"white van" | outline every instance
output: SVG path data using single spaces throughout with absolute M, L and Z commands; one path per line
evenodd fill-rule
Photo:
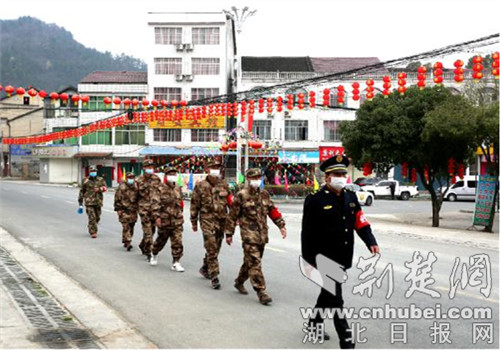
M 465 176 L 463 180 L 459 180 L 446 191 L 444 195 L 444 199 L 452 202 L 458 200 L 475 200 L 476 191 L 477 183 L 477 176 Z

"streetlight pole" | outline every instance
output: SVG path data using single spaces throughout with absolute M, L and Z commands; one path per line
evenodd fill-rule
M 234 6 L 232 6 L 230 10 L 223 10 L 224 13 L 233 20 L 236 27 L 236 33 L 235 42 L 237 43 L 241 33 L 243 24 L 248 17 L 255 16 L 256 10 L 250 11 L 249 7 L 245 6 L 243 9 L 239 9 Z M 249 132 L 248 127 L 248 115 L 243 126 L 241 122 L 241 116 L 239 119 L 236 130 L 237 141 L 237 153 L 236 176 L 236 183 L 239 183 L 239 176 L 242 172 L 241 165 L 242 132 Z M 236 55 L 237 63 L 237 68 L 236 85 L 238 90 L 241 88 L 242 74 L 241 56 L 237 51 Z M 245 172 L 248 167 L 248 140 L 245 146 L 245 162 L 243 172 Z

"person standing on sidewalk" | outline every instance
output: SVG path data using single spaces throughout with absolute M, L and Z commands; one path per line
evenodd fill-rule
M 139 247 L 143 255 L 147 257 L 148 263 L 151 259 L 151 251 L 153 243 L 153 238 L 155 231 L 155 221 L 154 214 L 152 210 L 152 204 L 154 199 L 157 200 L 160 194 L 160 189 L 161 181 L 159 177 L 154 174 L 154 162 L 150 159 L 146 159 L 143 163 L 144 174 L 140 175 L 137 179 L 136 182 L 138 189 L 138 210 L 141 220 L 143 233 L 143 237 Z
M 176 184 L 178 178 L 177 169 L 169 167 L 164 170 L 167 182 L 160 186 L 160 193 L 159 197 L 153 197 L 152 211 L 158 231 L 158 235 L 152 247 L 152 257 L 150 262 L 154 267 L 158 262 L 158 253 L 163 249 L 169 238 L 171 243 L 171 251 L 173 259 L 173 263 L 171 269 L 178 272 L 185 272 L 180 262 L 183 252 L 182 236 L 184 219 L 183 214 L 184 203 L 183 201 L 181 187 Z
M 219 268 L 218 257 L 224 235 L 224 227 L 228 209 L 232 202 L 232 195 L 227 182 L 222 178 L 221 171 L 222 163 L 217 160 L 212 160 L 207 163 L 206 169 L 208 172 L 206 179 L 198 183 L 193 190 L 191 201 L 190 217 L 193 231 L 197 232 L 199 219 L 204 241 L 204 245 L 206 252 L 203 264 L 199 271 L 204 277 L 211 280 L 211 285 L 213 289 L 220 289 L 220 282 L 218 278 L 219 272 Z
M 129 251 L 133 248 L 131 244 L 134 230 L 135 223 L 137 222 L 138 210 L 138 188 L 135 182 L 135 174 L 132 172 L 128 172 L 126 180 L 121 182 L 115 194 L 114 201 L 114 209 L 118 215 L 119 221 L 122 225 L 122 242 L 127 251 Z
M 366 219 L 354 192 L 346 190 L 348 160 L 346 156 L 339 155 L 328 159 L 321 164 L 320 168 L 325 174 L 326 185 L 314 194 L 308 195 L 305 200 L 303 213 L 301 239 L 302 245 L 302 257 L 309 265 L 310 270 L 317 267 L 316 257 L 321 254 L 341 265 L 344 270 L 350 268 L 352 264 L 354 245 L 354 236 L 353 231 L 355 230 L 368 248 L 374 254 L 380 252 L 377 242 L 372 232 L 370 224 Z M 335 295 L 322 288 L 317 300 L 315 308 L 322 309 L 343 308 L 342 283 L 335 282 Z M 346 320 L 335 313 L 334 318 L 334 325 L 339 337 L 341 348 L 354 348 L 352 333 Z M 315 327 L 324 321 L 318 312 L 318 317 L 309 321 Z M 324 339 L 329 340 L 329 335 L 325 332 Z
M 97 177 L 97 168 L 94 166 L 89 166 L 89 176 L 84 178 L 79 194 L 78 201 L 80 208 L 85 205 L 87 216 L 88 214 L 88 230 L 92 238 L 97 238 L 98 224 L 100 220 L 102 205 L 103 207 L 103 193 L 107 191 L 105 180 L 101 177 Z
M 238 220 L 239 222 L 244 254 L 244 261 L 234 286 L 241 294 L 248 294 L 244 286 L 245 281 L 249 278 L 253 288 L 257 292 L 260 303 L 266 305 L 272 302 L 272 298 L 267 294 L 265 280 L 262 271 L 262 260 L 265 247 L 269 240 L 268 233 L 267 216 L 269 216 L 280 230 L 283 239 L 286 238 L 287 233 L 284 220 L 281 214 L 270 198 L 269 192 L 260 189 L 262 179 L 261 170 L 257 168 L 253 168 L 246 171 L 247 185 L 236 194 L 233 204 L 232 204 L 225 228 L 226 241 L 228 245 L 232 244 L 235 228 Z

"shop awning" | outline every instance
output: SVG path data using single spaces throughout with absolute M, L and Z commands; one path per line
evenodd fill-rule
M 279 157 L 278 163 L 293 164 L 318 164 L 320 155 L 319 156 L 319 151 L 283 151 L 278 152 L 278 159 Z
M 78 158 L 103 158 L 110 157 L 112 154 L 112 152 L 78 152 L 80 153 L 76 153 L 73 157 Z
M 202 147 L 184 147 L 186 148 L 179 147 L 157 146 L 150 146 L 140 150 L 139 154 L 144 156 L 149 155 L 196 155 L 200 156 L 205 155 L 220 155 L 224 154 L 229 155 L 234 155 L 237 153 L 234 151 L 230 151 L 223 153 L 220 149 L 216 148 Z

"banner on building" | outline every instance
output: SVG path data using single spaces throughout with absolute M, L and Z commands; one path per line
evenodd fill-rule
M 340 146 L 320 146 L 319 149 L 320 162 L 322 162 L 334 156 L 339 155 L 343 155 L 344 153 L 344 148 Z
M 473 225 L 484 226 L 489 226 L 493 217 L 492 212 L 494 209 L 494 198 L 496 186 L 498 180 L 495 176 L 485 175 L 480 175 L 477 189 Z
M 319 163 L 319 151 L 279 151 L 278 156 L 278 163 L 291 164 L 315 164 Z
M 70 158 L 74 156 L 78 151 L 78 146 L 42 146 L 40 147 L 34 147 L 32 151 L 32 155 L 41 158 Z
M 182 120 L 162 121 L 153 121 L 148 123 L 148 127 L 152 129 L 225 129 L 225 116 L 214 116 L 212 117 L 201 118 L 197 120 L 187 120 L 183 118 Z
M 11 145 L 10 148 L 10 155 L 13 156 L 28 156 L 32 154 L 32 150 L 34 145 L 30 144 L 27 144 L 23 145 Z

